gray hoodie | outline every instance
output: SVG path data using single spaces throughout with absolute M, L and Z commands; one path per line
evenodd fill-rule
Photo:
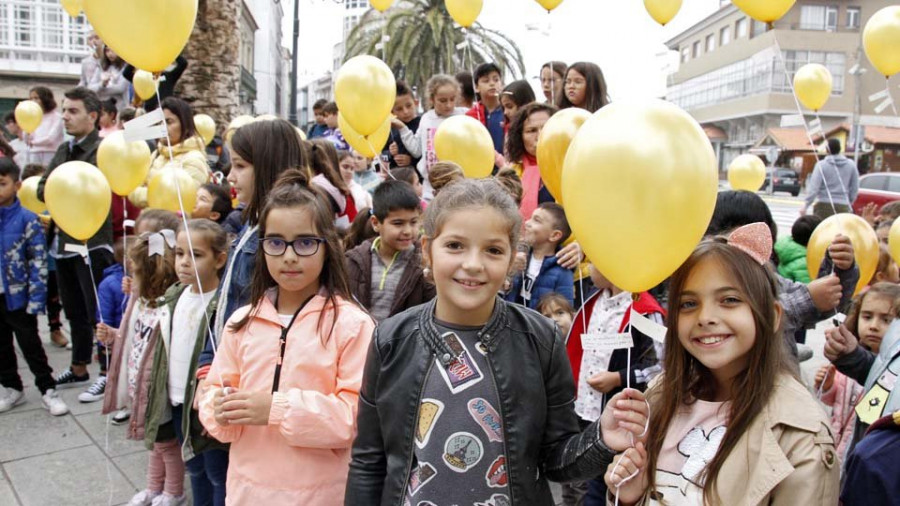
M 807 207 L 815 202 L 829 202 L 829 192 L 835 204 L 851 205 L 857 196 L 859 187 L 859 175 L 858 170 L 854 162 L 842 155 L 829 155 L 823 160 L 817 163 L 807 185 L 807 196 L 805 200 Z

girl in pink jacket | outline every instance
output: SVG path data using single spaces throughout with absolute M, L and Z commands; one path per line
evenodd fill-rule
M 320 193 L 310 187 L 306 174 L 297 170 L 286 170 L 268 197 L 259 221 L 260 246 L 251 288 L 253 305 L 236 310 L 227 324 L 206 381 L 208 389 L 200 403 L 200 420 L 214 438 L 231 444 L 227 483 L 226 504 L 307 505 L 330 505 L 343 503 L 352 443 L 356 433 L 355 423 L 362 372 L 374 322 L 350 297 L 343 250 L 334 225 L 333 211 Z

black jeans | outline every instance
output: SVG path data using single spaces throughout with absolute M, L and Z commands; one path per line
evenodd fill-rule
M 114 263 L 113 253 L 103 248 L 90 251 L 90 270 L 82 257 L 56 259 L 57 268 L 56 272 L 60 297 L 69 322 L 72 346 L 72 365 L 90 365 L 94 339 L 94 330 L 97 320 L 96 286 L 102 279 L 103 270 Z
M 25 308 L 14 311 L 8 311 L 2 295 L 0 295 L 0 382 L 4 387 L 22 391 L 24 387 L 21 378 L 17 372 L 18 366 L 13 341 L 14 334 L 20 349 L 31 371 L 35 377 L 35 383 L 42 395 L 49 389 L 55 388 L 55 383 L 50 366 L 38 333 L 37 317 L 26 313 Z
M 185 463 L 191 482 L 193 500 L 194 506 L 224 506 L 226 494 L 226 480 L 229 456 L 228 451 L 221 449 L 211 449 L 197 455 Z M 184 440 L 182 428 L 182 421 L 184 414 L 184 405 L 172 406 L 172 421 L 179 444 L 183 444 Z
M 48 277 L 47 292 L 47 311 L 49 326 L 51 332 L 61 329 L 62 325 L 60 316 L 62 311 L 62 307 L 60 302 L 57 278 L 53 270 Z

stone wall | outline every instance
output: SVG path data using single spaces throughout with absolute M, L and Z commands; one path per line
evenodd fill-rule
M 191 103 L 197 113 L 205 113 L 214 118 L 217 124 L 217 131 L 221 134 L 227 126 L 231 119 L 239 114 L 240 64 L 239 66 L 241 0 L 199 0 L 198 14 L 194 30 L 184 52 L 189 62 L 188 68 L 177 84 L 176 94 Z

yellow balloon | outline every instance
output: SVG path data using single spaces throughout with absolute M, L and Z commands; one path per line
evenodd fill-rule
M 68 15 L 74 18 L 78 17 L 82 11 L 84 0 L 60 0 L 61 5 Z
M 148 174 L 151 163 L 151 152 L 147 144 L 141 141 L 126 142 L 123 131 L 116 131 L 109 135 L 100 143 L 97 153 L 97 166 L 104 174 L 113 192 L 121 196 L 126 196 L 143 184 Z
M 437 158 L 441 161 L 453 161 L 462 167 L 464 174 L 470 178 L 481 178 L 488 177 L 493 169 L 495 158 L 493 142 L 489 132 L 481 122 L 474 118 L 464 115 L 457 115 L 444 120 L 439 126 L 434 136 L 434 147 Z
M 673 104 L 657 99 L 639 101 L 617 101 L 599 110 L 583 125 L 570 146 L 564 163 L 562 188 L 568 221 L 587 256 L 603 275 L 619 288 L 638 293 L 656 286 L 677 269 L 691 253 L 705 233 L 715 207 L 718 184 L 717 162 L 711 145 L 701 126 L 688 114 Z
M 647 11 L 654 20 L 664 26 L 672 20 L 677 14 L 679 12 L 682 5 L 682 0 L 644 0 L 644 6 Z
M 374 9 L 378 10 L 379 12 L 383 12 L 389 8 L 392 4 L 394 0 L 370 0 L 370 3 Z
M 18 103 L 15 109 L 14 114 L 17 123 L 21 129 L 27 133 L 33 133 L 39 126 L 43 117 L 43 111 L 40 105 L 34 101 L 30 100 L 25 100 Z
M 561 4 L 563 0 L 535 0 L 549 12 L 556 8 Z
M 445 0 L 445 5 L 452 18 L 460 25 L 464 27 L 469 27 L 475 22 L 483 7 L 483 0 Z
M 893 5 L 879 9 L 867 22 L 863 32 L 863 42 L 866 55 L 874 67 L 882 74 L 888 77 L 900 71 L 900 5 Z
M 732 3 L 749 16 L 759 21 L 767 23 L 772 23 L 786 14 L 794 4 L 796 0 L 732 0 Z
M 32 176 L 23 181 L 17 194 L 22 206 L 36 214 L 43 214 L 47 209 L 46 204 L 37 198 L 37 188 L 42 176 Z
M 335 99 L 340 111 L 356 132 L 367 137 L 376 131 L 391 112 L 396 98 L 396 80 L 390 68 L 381 60 L 373 56 L 359 55 L 345 62 L 338 72 L 334 88 Z
M 108 182 L 101 171 L 96 167 L 88 163 L 79 161 L 71 161 L 61 165 L 54 170 L 46 180 L 44 196 L 46 204 L 53 220 L 63 231 L 76 240 L 86 241 L 95 235 L 105 223 L 109 214 L 112 196 Z
M 889 250 L 894 261 L 900 264 L 900 220 L 894 220 L 889 232 Z
M 828 248 L 838 234 L 846 235 L 852 243 L 856 262 L 859 268 L 860 276 L 854 294 L 858 293 L 867 285 L 874 275 L 877 268 L 879 255 L 879 242 L 875 231 L 864 219 L 857 215 L 850 213 L 840 213 L 829 217 L 820 223 L 815 229 L 808 243 L 807 250 L 807 267 L 811 278 L 815 280 L 818 276 L 818 271 Z
M 232 119 L 227 128 L 224 137 L 225 143 L 230 143 L 235 131 L 241 127 L 252 122 L 256 121 L 254 117 L 249 115 L 241 115 Z
M 537 158 L 542 180 L 548 190 L 557 202 L 562 203 L 562 173 L 566 154 L 572 141 L 584 122 L 591 117 L 591 113 L 583 109 L 574 107 L 559 111 L 546 122 L 541 130 L 537 146 Z
M 765 180 L 766 170 L 765 164 L 758 156 L 750 154 L 745 154 L 737 157 L 732 161 L 728 168 L 728 181 L 733 190 L 743 190 L 753 192 L 759 191 Z
M 136 94 L 144 101 L 148 100 L 156 94 L 156 90 L 157 82 L 152 73 L 142 70 L 136 70 L 132 79 L 132 83 Z
M 367 158 L 374 158 L 379 154 L 386 143 L 391 131 L 391 121 L 390 117 L 386 118 L 377 131 L 368 136 L 364 136 L 355 131 L 349 124 L 340 112 L 338 114 L 338 125 L 344 138 L 353 149 Z
M 101 39 L 115 51 L 121 58 L 137 68 L 153 72 L 160 72 L 166 69 L 182 51 L 192 32 L 198 9 L 198 0 L 84 0 L 83 9 L 90 23 Z
M 204 114 L 196 114 L 194 118 L 195 127 L 197 132 L 202 138 L 204 142 L 204 145 L 208 145 L 214 138 L 216 131 L 216 125 L 214 119 L 208 115 Z
M 793 83 L 798 100 L 807 108 L 817 111 L 823 107 L 830 97 L 832 89 L 832 76 L 829 70 L 825 66 L 815 63 L 809 63 L 800 68 L 795 74 Z
M 176 163 L 170 162 L 152 177 L 148 184 L 148 208 L 162 209 L 189 214 L 193 209 L 196 202 L 196 195 L 199 185 L 187 172 Z M 181 197 L 179 202 L 179 188 Z

